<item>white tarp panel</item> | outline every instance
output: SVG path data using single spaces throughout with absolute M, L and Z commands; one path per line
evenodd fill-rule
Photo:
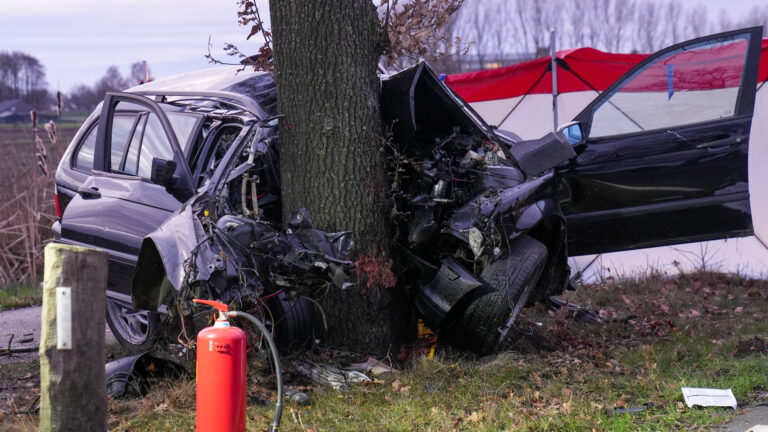
M 755 235 L 762 243 L 768 247 L 768 115 L 763 115 L 768 109 L 768 83 L 757 92 L 755 106 L 755 112 L 750 133 L 748 165 L 748 175 L 751 211 Z
M 490 125 L 497 125 L 499 129 L 511 131 L 525 139 L 536 139 L 552 131 L 553 127 L 552 104 L 552 96 L 548 94 L 531 94 L 526 96 L 470 103 L 473 109 Z M 591 91 L 564 93 L 558 96 L 558 118 L 561 124 L 569 122 L 580 112 L 597 96 L 597 92 Z

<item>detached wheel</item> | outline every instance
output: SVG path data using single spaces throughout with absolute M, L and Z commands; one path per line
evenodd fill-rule
M 296 351 L 305 347 L 311 342 L 315 334 L 315 307 L 309 300 L 302 298 L 289 299 L 285 293 L 281 293 L 276 296 L 269 298 L 266 302 L 274 320 L 275 334 L 275 342 L 281 352 L 289 352 Z
M 144 310 L 138 310 L 134 308 L 128 303 L 118 300 L 107 298 L 107 308 L 106 319 L 110 329 L 120 344 L 129 352 L 136 353 L 149 350 L 153 341 L 153 337 L 159 325 L 159 316 L 157 312 L 152 312 Z
M 512 243 L 507 251 L 481 273 L 481 277 L 497 290 L 481 297 L 469 305 L 462 315 L 449 330 L 448 338 L 454 344 L 484 355 L 498 351 L 503 335 L 501 329 L 507 322 L 514 308 L 524 291 L 529 288 L 534 289 L 543 271 L 547 258 L 547 249 L 545 245 L 528 236 L 521 236 Z

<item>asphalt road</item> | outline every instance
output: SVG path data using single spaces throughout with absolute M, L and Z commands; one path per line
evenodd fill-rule
M 717 430 L 719 432 L 768 432 L 768 406 L 757 405 L 759 406 L 748 407 L 744 409 L 744 413 L 727 423 Z
M 20 348 L 34 348 L 39 345 L 41 321 L 41 306 L 31 307 L 4 311 L 0 311 L 0 349 L 5 349 L 9 347 L 9 341 L 11 349 Z M 37 351 L 36 350 L 26 353 L 16 353 L 9 355 L 4 355 L 0 356 L 0 364 L 5 363 L 30 361 L 37 358 Z M 105 330 L 106 342 L 107 345 L 118 343 L 107 326 Z

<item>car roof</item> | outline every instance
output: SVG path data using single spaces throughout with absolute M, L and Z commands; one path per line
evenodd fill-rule
M 275 85 L 272 76 L 268 73 L 254 71 L 249 67 L 224 65 L 206 69 L 189 72 L 159 79 L 127 89 L 126 92 L 163 94 L 167 92 L 227 92 L 242 95 L 252 100 L 268 115 L 275 115 L 277 110 L 277 102 Z

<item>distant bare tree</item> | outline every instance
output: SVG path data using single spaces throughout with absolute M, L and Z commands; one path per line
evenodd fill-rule
M 638 2 L 635 17 L 635 37 L 637 45 L 635 48 L 645 52 L 653 52 L 657 50 L 663 42 L 663 35 L 660 24 L 662 20 L 661 4 L 651 0 L 647 0 Z
M 586 23 L 590 18 L 581 0 L 571 0 L 564 4 L 568 23 L 569 36 L 568 40 L 571 47 L 581 47 L 585 45 L 586 39 Z
M 47 83 L 45 77 L 45 69 L 38 59 L 28 54 L 16 51 L 10 52 L 0 51 L 0 100 L 11 99 L 21 99 L 39 109 L 47 109 L 51 104 L 52 98 L 47 89 Z
M 505 54 L 509 53 L 510 44 L 509 41 L 515 35 L 510 32 L 510 26 L 505 24 L 503 20 L 504 9 L 510 6 L 503 0 L 493 0 L 489 5 L 486 17 L 485 30 L 491 34 L 489 40 L 490 44 L 489 47 L 490 51 L 489 54 L 494 55 L 495 62 L 504 62 Z
M 562 14 L 561 2 L 556 0 L 516 0 L 513 7 L 513 25 L 520 36 L 522 36 L 523 43 L 519 44 L 524 48 L 521 52 L 526 53 L 533 53 L 537 56 L 546 55 L 549 44 L 549 34 L 551 29 L 560 30 Z M 562 32 L 557 33 L 558 40 L 562 38 Z
M 65 100 L 65 106 L 67 110 L 88 111 L 93 109 L 97 104 L 103 100 L 106 92 L 111 91 L 122 91 L 139 83 L 135 78 L 139 78 L 133 74 L 139 69 L 137 65 L 141 65 L 141 80 L 144 75 L 142 62 L 136 62 L 131 67 L 131 73 L 124 77 L 116 66 L 110 66 L 102 77 L 91 87 L 82 84 L 78 85 L 71 89 Z
M 662 39 L 662 45 L 668 45 L 680 42 L 683 40 L 683 24 L 682 20 L 683 16 L 681 3 L 677 0 L 668 0 L 663 9 L 663 20 L 664 36 Z
M 452 17 L 444 29 L 444 33 L 473 43 L 470 51 L 481 63 L 490 59 L 524 58 L 548 54 L 549 30 L 553 28 L 557 31 L 558 48 L 574 48 L 589 46 L 611 52 L 653 52 L 667 45 L 717 32 L 762 24 L 768 26 L 768 5 L 755 6 L 744 16 L 732 16 L 730 10 L 721 10 L 717 18 L 711 20 L 707 6 L 700 4 L 689 6 L 679 0 L 466 0 L 465 7 Z M 456 72 L 461 61 L 460 56 L 452 55 L 449 60 L 439 64 L 446 67 L 440 71 Z
M 534 0 L 515 0 L 508 9 L 509 13 L 508 17 L 508 21 L 517 37 L 513 38 L 513 45 L 516 46 L 519 53 L 531 53 L 530 34 L 534 31 L 533 24 L 530 20 L 527 12 Z
M 607 28 L 608 18 L 607 14 L 610 0 L 582 0 L 581 5 L 588 17 L 586 21 L 586 31 L 587 29 L 586 40 L 588 46 L 592 47 L 599 48 L 601 43 L 605 38 L 604 34 Z
M 620 51 L 624 45 L 626 36 L 634 18 L 636 9 L 634 0 L 613 0 L 608 9 L 608 17 L 607 28 L 605 32 L 604 47 L 607 51 L 616 52 Z
M 696 38 L 710 33 L 710 25 L 708 17 L 708 11 L 706 6 L 701 4 L 697 4 L 686 13 L 686 17 L 684 21 L 685 25 L 684 29 L 686 38 Z
M 486 57 L 490 51 L 490 42 L 493 36 L 491 29 L 495 27 L 498 32 L 498 23 L 494 23 L 493 10 L 492 5 L 497 2 L 473 0 L 467 5 L 465 4 L 462 11 L 468 22 L 471 28 L 468 39 L 474 42 L 469 52 L 474 52 L 481 67 L 485 64 Z
M 99 98 L 95 97 L 93 91 L 90 87 L 80 83 L 71 89 L 64 99 L 64 109 L 67 111 L 85 111 L 92 110 L 100 100 Z
M 748 27 L 764 25 L 762 26 L 768 26 L 768 5 L 763 5 L 761 6 L 753 6 L 747 14 L 739 23 L 738 27 Z
M 718 15 L 718 19 L 716 25 L 717 31 L 727 31 L 735 29 L 737 26 L 736 24 L 730 15 L 725 9 L 721 9 Z

